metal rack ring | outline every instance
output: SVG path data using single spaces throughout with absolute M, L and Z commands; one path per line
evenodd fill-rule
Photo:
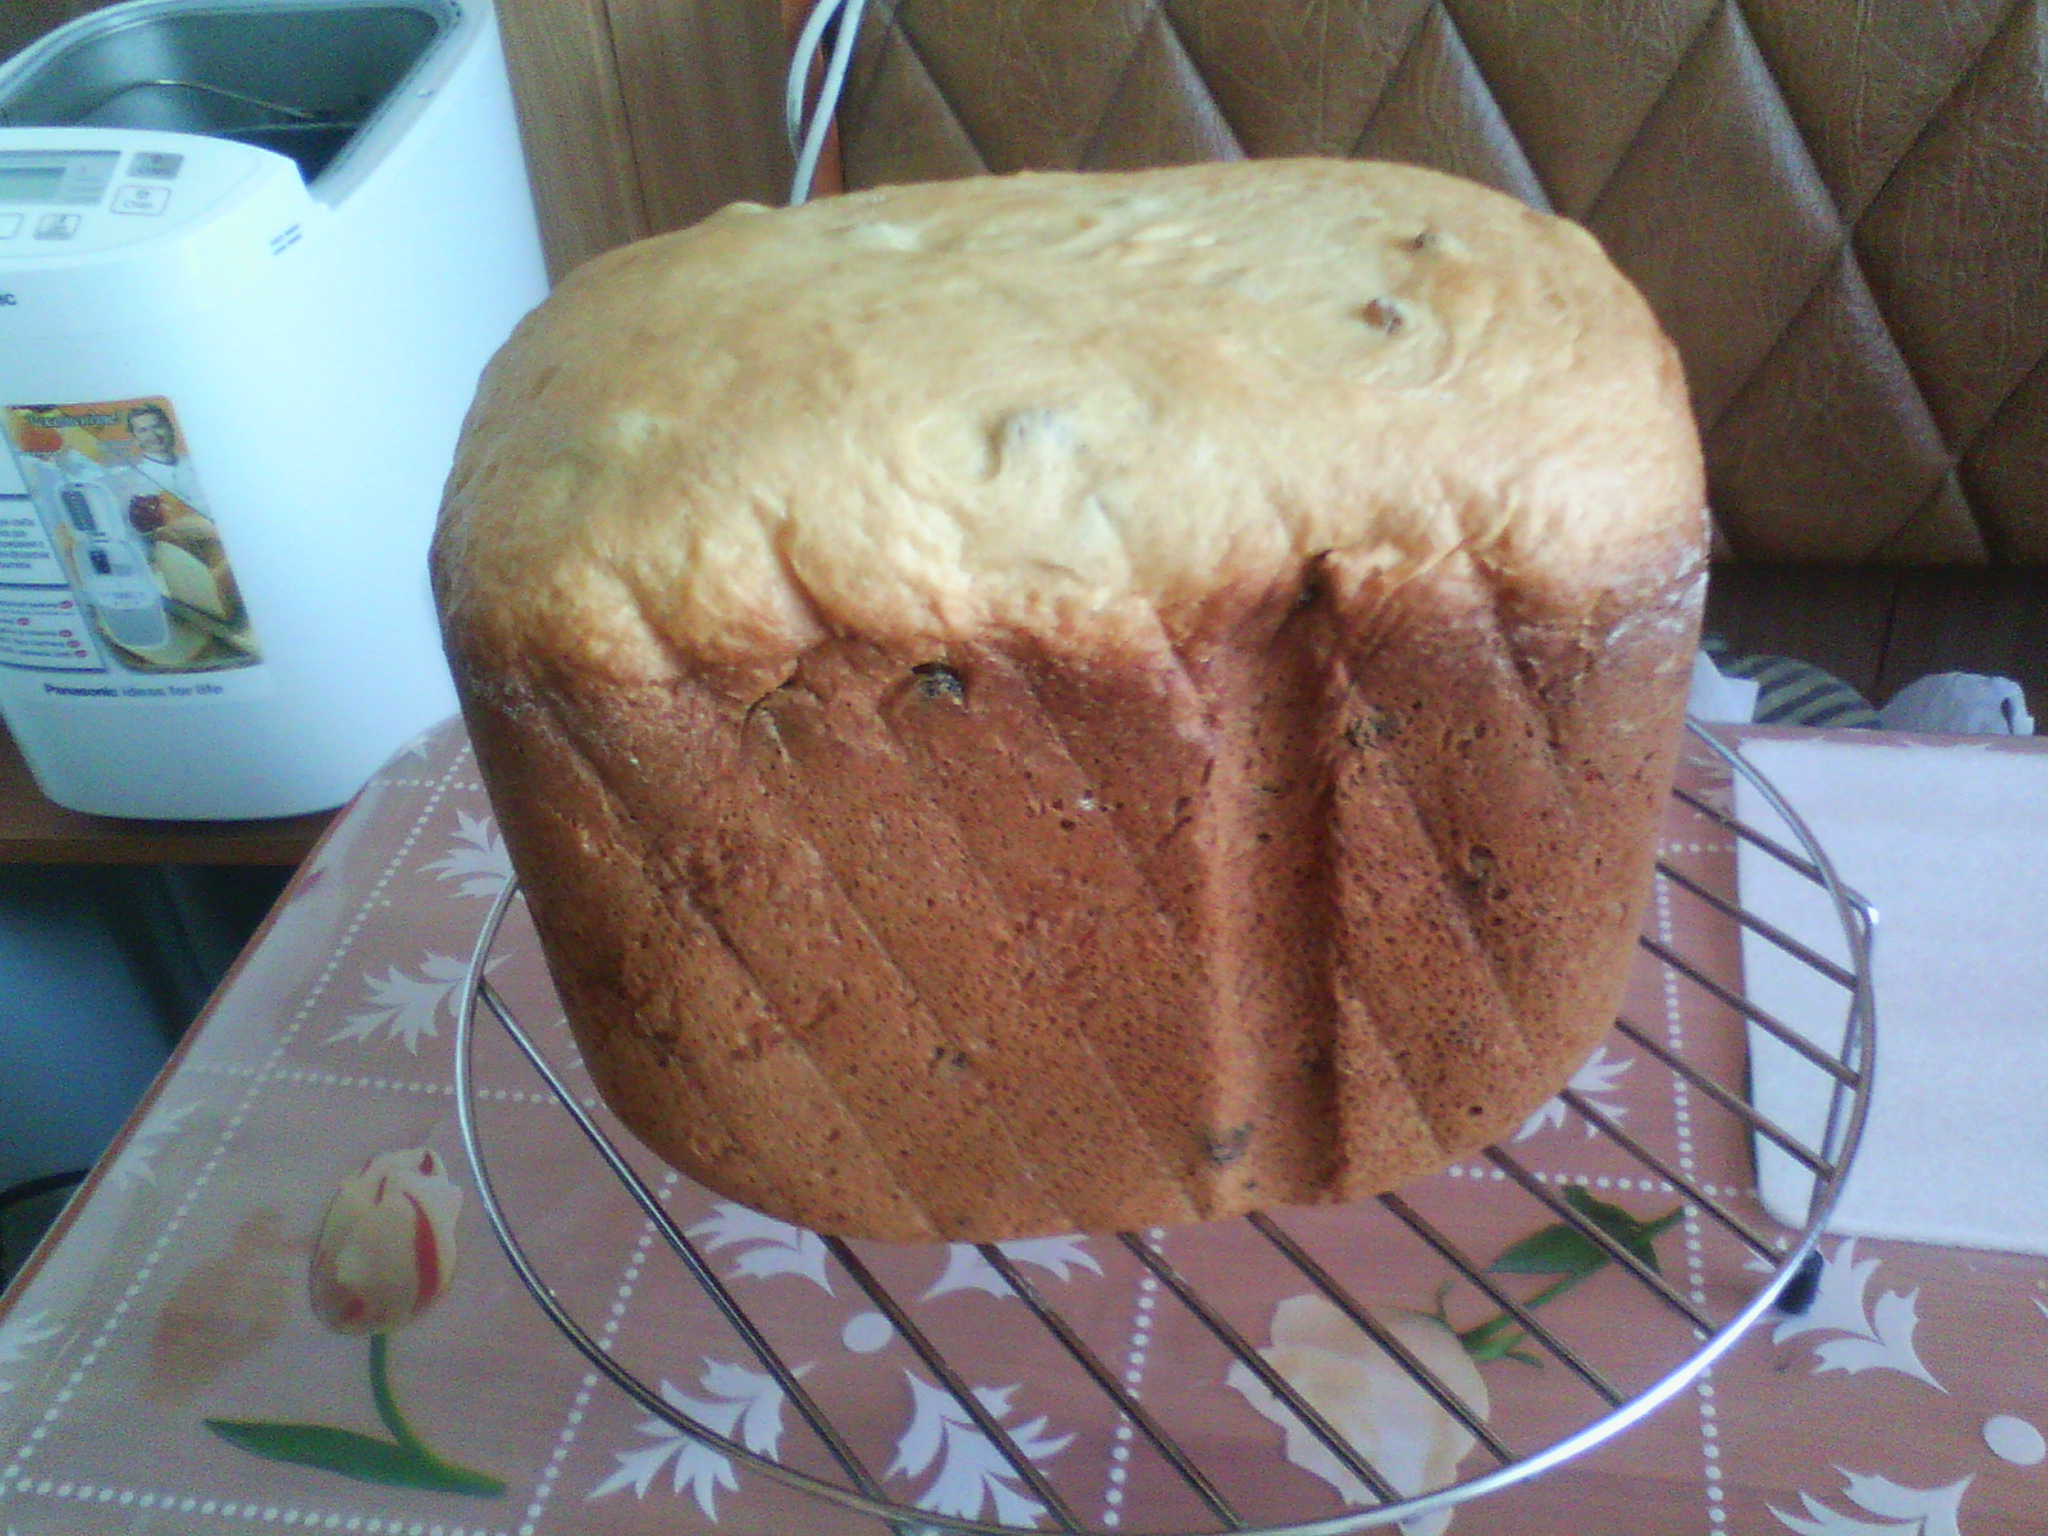
M 483 924 L 458 999 L 455 1095 L 461 1134 L 487 1217 L 516 1273 L 549 1319 L 588 1362 L 650 1414 L 775 1481 L 874 1517 L 898 1533 L 935 1530 L 1002 1536 L 1025 1528 L 940 1514 L 894 1502 L 674 1219 L 572 1093 L 485 976 L 486 964 L 519 889 L 510 881 Z M 1382 1502 L 1338 1516 L 1253 1528 L 1233 1509 L 1223 1492 L 993 1243 L 978 1250 L 1037 1320 L 1218 1522 L 1204 1531 L 1250 1532 L 1252 1536 L 1336 1536 L 1417 1518 L 1528 1479 L 1579 1454 L 1653 1413 L 1729 1350 L 1806 1267 L 1847 1174 L 1868 1112 L 1874 1053 L 1874 1015 L 1869 962 L 1875 915 L 1868 903 L 1842 883 L 1807 827 L 1760 773 L 1696 724 L 1693 734 L 1760 792 L 1802 845 L 1792 849 L 1681 788 L 1674 798 L 1826 891 L 1841 925 L 1851 963 L 1843 967 L 1659 861 L 1659 876 L 1691 891 L 1725 916 L 1841 987 L 1848 997 L 1840 1050 L 1829 1052 L 1646 934 L 1641 946 L 1827 1074 L 1832 1087 L 1820 1147 L 1812 1149 L 1624 1018 L 1617 1029 L 1759 1138 L 1788 1153 L 1813 1176 L 1804 1229 L 1790 1245 L 1776 1245 L 1570 1089 L 1562 1097 L 1584 1121 L 1775 1268 L 1731 1318 L 1714 1320 L 1498 1145 L 1480 1155 L 1579 1234 L 1692 1330 L 1698 1349 L 1651 1386 L 1628 1395 L 1529 1312 L 1398 1192 L 1379 1196 L 1376 1203 L 1488 1298 L 1606 1405 L 1606 1413 L 1530 1455 L 1516 1457 L 1486 1422 L 1268 1216 L 1243 1218 L 1253 1231 L 1359 1328 L 1493 1459 L 1495 1466 L 1442 1489 L 1406 1498 L 1203 1299 L 1200 1290 L 1139 1235 L 1121 1234 L 1122 1246 Z M 548 1287 L 506 1214 L 475 1116 L 474 1021 L 480 1007 L 497 1023 L 730 1326 L 734 1328 L 845 1476 L 840 1483 L 782 1464 L 688 1417 L 615 1359 Z M 827 1238 L 826 1246 L 1063 1531 L 1089 1531 L 848 1244 Z

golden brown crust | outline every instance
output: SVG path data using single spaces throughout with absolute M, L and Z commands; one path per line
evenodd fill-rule
M 1611 1019 L 1645 896 L 1704 585 L 1698 456 L 1674 362 L 1637 299 L 1581 237 L 1481 191 L 1408 169 L 1303 164 L 907 189 L 801 216 L 732 215 L 699 237 L 637 248 L 567 289 L 494 366 L 468 432 L 435 554 L 446 633 L 479 755 L 570 1018 L 606 1100 L 665 1159 L 719 1191 L 805 1226 L 887 1240 L 978 1240 L 1167 1223 L 1387 1189 L 1509 1130 L 1561 1085 Z M 1413 349 L 1330 335 L 1332 295 L 1362 283 L 1397 300 Z M 994 456 L 970 476 L 905 453 L 971 428 Z M 1300 249 L 1312 235 L 1334 243 L 1295 274 L 1233 267 L 1232 249 Z M 861 254 L 886 234 L 888 260 L 922 256 L 935 301 Z M 737 252 L 755 261 L 758 292 L 739 295 L 721 274 Z M 1136 309 L 1126 270 L 1141 260 L 1151 285 Z
M 1701 513 L 1698 461 L 1679 365 L 1645 305 L 1583 231 L 1472 184 L 1411 167 L 1302 159 L 1106 176 L 1020 176 L 878 190 L 789 210 L 731 209 L 692 229 L 615 251 L 571 274 L 491 365 L 465 432 L 436 549 L 442 607 L 470 642 L 513 652 L 527 646 L 621 682 L 713 668 L 737 695 L 762 694 L 828 634 L 857 634 L 909 664 L 991 632 L 1032 633 L 1075 652 L 1135 641 L 1161 626 L 1178 645 L 1229 632 L 1306 560 L 1336 548 L 1387 570 L 1417 571 L 1466 548 L 1508 577 L 1598 584 L 1661 557 L 1674 523 Z

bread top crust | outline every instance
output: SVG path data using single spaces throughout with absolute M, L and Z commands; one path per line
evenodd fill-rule
M 1416 574 L 1462 548 L 1507 584 L 1582 590 L 1698 561 L 1705 532 L 1700 454 L 1678 360 L 1644 302 L 1582 229 L 1473 184 L 1405 165 L 1292 159 L 1111 175 L 1023 175 L 879 189 L 782 211 L 736 204 L 694 228 L 615 251 L 573 272 L 491 363 L 466 426 L 435 542 L 436 587 L 457 658 L 540 659 L 629 683 L 696 669 L 741 692 L 771 686 L 828 633 L 857 634 L 914 663 L 996 631 L 1082 654 L 1146 635 L 1197 646 L 1333 550 L 1351 571 Z

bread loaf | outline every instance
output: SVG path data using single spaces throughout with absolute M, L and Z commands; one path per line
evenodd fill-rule
M 1674 758 L 1705 578 L 1701 460 L 1678 361 L 1643 303 L 1582 230 L 1468 183 L 1394 165 L 1295 160 L 1097 176 L 1032 175 L 881 189 L 780 212 L 741 205 L 573 272 L 491 364 L 466 428 L 433 553 L 446 639 L 478 757 L 574 1032 L 606 1103 L 671 1165 L 730 1197 L 809 1228 L 876 1239 L 982 1240 L 1182 1222 L 1282 1203 L 1354 1199 L 1403 1183 L 1507 1132 L 1561 1086 L 1607 1027 L 1630 962 Z

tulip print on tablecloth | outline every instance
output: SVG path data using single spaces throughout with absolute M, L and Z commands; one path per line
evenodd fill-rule
M 389 1441 L 337 1426 L 279 1421 L 207 1419 L 207 1427 L 230 1443 L 263 1458 L 319 1469 L 369 1483 L 488 1497 L 504 1493 L 502 1479 L 452 1462 L 429 1447 L 403 1414 L 390 1379 L 390 1336 L 429 1308 L 444 1291 L 456 1260 L 456 1224 L 463 1199 L 438 1156 L 427 1148 L 376 1155 L 341 1185 L 325 1213 L 309 1267 L 309 1301 L 320 1322 L 339 1334 L 368 1337 L 370 1394 Z

